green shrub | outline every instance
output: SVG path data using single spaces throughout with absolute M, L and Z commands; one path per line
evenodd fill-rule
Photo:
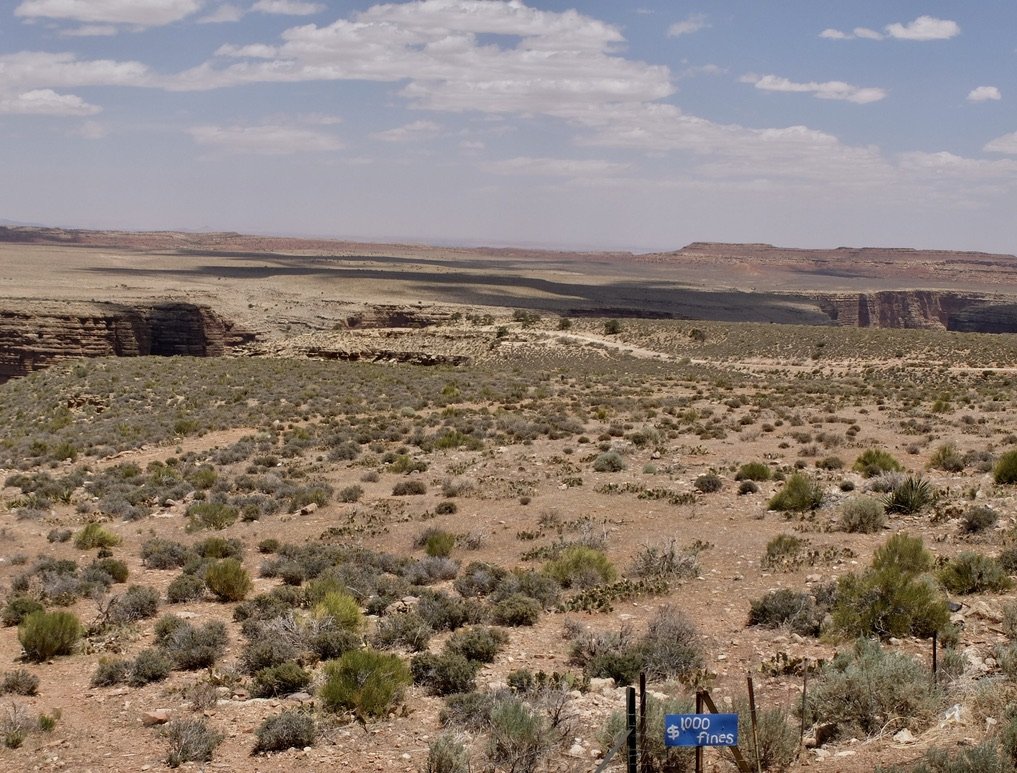
M 257 741 L 254 749 L 255 753 L 281 751 L 291 748 L 303 748 L 314 745 L 317 733 L 315 722 L 313 716 L 298 709 L 289 709 L 277 715 L 266 718 L 256 730 Z
M 75 536 L 74 541 L 75 547 L 85 550 L 104 547 L 108 548 L 116 546 L 120 544 L 121 538 L 117 535 L 107 530 L 100 523 L 89 523 Z
M 517 627 L 535 625 L 543 609 L 539 601 L 517 592 L 495 603 L 491 610 L 491 621 L 498 625 Z
M 1001 455 L 996 462 L 993 468 L 993 479 L 998 484 L 1010 484 L 1017 483 L 1017 449 L 1006 452 Z
M 110 623 L 117 624 L 124 624 L 152 617 L 157 613 L 159 602 L 159 593 L 153 588 L 147 586 L 131 585 L 124 594 L 115 598 L 108 608 L 107 618 Z
M 908 476 L 904 480 L 894 487 L 884 500 L 885 510 L 890 513 L 915 514 L 935 500 L 936 493 L 929 481 L 915 476 Z
M 28 616 L 33 613 L 43 611 L 45 606 L 35 599 L 26 596 L 18 595 L 14 595 L 8 599 L 0 615 L 4 626 L 8 627 L 18 625 Z
M 874 498 L 865 496 L 859 496 L 845 502 L 841 509 L 839 521 L 839 528 L 844 532 L 871 534 L 882 530 L 886 524 L 885 508 L 882 502 Z
M 651 771 L 659 771 L 665 773 L 694 770 L 695 748 L 665 746 L 665 732 L 648 732 L 641 740 L 640 749 L 648 763 Z M 647 694 L 646 711 L 646 728 L 664 728 L 666 715 L 671 714 L 692 713 L 694 709 L 693 704 L 686 699 L 660 699 L 651 693 Z M 626 717 L 624 709 L 611 713 L 598 736 L 603 748 L 609 748 L 620 734 L 626 730 Z
M 318 603 L 314 605 L 313 613 L 316 619 L 321 620 L 326 619 L 330 620 L 332 625 L 342 630 L 354 632 L 359 630 L 363 625 L 363 616 L 358 603 L 350 594 L 339 591 L 326 593 Z
M 379 621 L 371 641 L 377 647 L 384 649 L 402 646 L 412 651 L 421 651 L 426 650 L 434 629 L 415 611 L 411 610 L 385 616 Z
M 546 718 L 524 702 L 512 696 L 497 702 L 491 710 L 488 731 L 487 756 L 496 770 L 533 771 L 539 768 L 543 760 L 547 758 L 562 739 Z
M 508 643 L 508 637 L 505 632 L 495 628 L 482 626 L 477 626 L 458 630 L 452 635 L 446 644 L 446 648 L 450 652 L 461 655 L 468 660 L 483 663 L 492 663 L 498 653 Z
M 618 472 L 624 470 L 626 465 L 621 455 L 614 451 L 607 451 L 597 456 L 593 464 L 593 469 L 598 472 Z
M 694 488 L 703 493 L 714 493 L 721 490 L 723 483 L 722 479 L 715 473 L 710 472 L 701 475 L 697 477 L 693 484 Z
M 297 659 L 300 653 L 295 645 L 287 638 L 277 632 L 268 632 L 258 636 L 247 643 L 242 650 L 239 661 L 240 668 L 246 673 L 253 675 L 263 669 L 279 665 L 284 662 Z
M 897 472 L 903 469 L 902 465 L 889 453 L 880 449 L 871 448 L 865 451 L 857 458 L 853 465 L 853 470 L 860 473 L 866 478 L 871 478 L 886 472 Z
M 446 731 L 442 733 L 429 744 L 428 755 L 425 765 L 422 769 L 422 773 L 470 773 L 471 769 L 469 753 L 465 745 L 463 736 L 459 733 Z
M 754 730 L 751 721 L 751 711 L 747 701 L 736 703 L 735 711 L 738 715 L 739 746 L 743 754 L 750 764 L 758 759 L 759 767 L 763 770 L 785 770 L 797 759 L 800 749 L 799 730 L 788 721 L 788 713 L 785 709 L 774 707 L 757 708 L 756 725 Z
M 136 687 L 165 679 L 169 674 L 172 668 L 172 662 L 166 654 L 159 649 L 149 648 L 138 653 L 131 665 L 128 675 L 128 683 Z
M 743 480 L 739 485 L 737 491 L 738 495 L 741 496 L 759 492 L 759 486 L 754 482 L 750 480 Z
M 311 637 L 308 643 L 311 650 L 319 660 L 332 660 L 337 659 L 347 652 L 362 647 L 362 638 L 354 632 L 340 629 L 327 629 L 319 631 Z
M 427 555 L 433 557 L 447 557 L 451 554 L 456 542 L 456 536 L 449 532 L 438 529 L 428 530 L 423 546 Z
M 1004 570 L 997 559 L 982 554 L 966 551 L 949 560 L 937 573 L 938 579 L 949 592 L 964 595 L 988 591 L 997 592 L 1007 590 L 1013 586 L 1013 582 Z
M 769 481 L 772 477 L 772 471 L 769 465 L 763 462 L 751 462 L 740 465 L 735 475 L 735 481 Z
M 839 653 L 823 670 L 821 675 L 808 694 L 806 706 L 807 723 L 832 723 L 841 737 L 865 737 L 881 731 L 891 719 L 902 723 L 911 730 L 920 731 L 927 727 L 940 707 L 941 695 L 932 683 L 928 670 L 905 654 L 884 650 L 876 640 L 858 639 L 850 651 Z
M 199 599 L 204 595 L 206 586 L 204 580 L 192 574 L 183 573 L 172 580 L 167 588 L 167 600 L 171 603 L 184 603 Z
M 253 584 L 249 575 L 240 562 L 232 558 L 227 558 L 209 566 L 205 574 L 205 582 L 207 587 L 219 600 L 229 602 L 242 601 L 253 588 Z
M 768 570 L 788 570 L 796 568 L 800 560 L 800 554 L 808 543 L 806 539 L 790 534 L 782 533 L 770 539 L 767 543 L 764 555 L 760 561 L 761 568 Z
M 62 611 L 47 612 L 43 611 L 36 611 L 24 618 L 18 628 L 18 639 L 24 649 L 27 659 L 34 662 L 42 662 L 56 656 L 70 654 L 83 632 L 82 627 L 77 617 L 70 612 Z
M 287 661 L 278 665 L 260 670 L 255 674 L 251 684 L 251 694 L 255 697 L 266 698 L 289 694 L 302 691 L 310 684 L 312 675 L 294 661 Z
M 0 695 L 13 694 L 24 696 L 31 696 L 37 694 L 39 683 L 39 678 L 25 669 L 19 669 L 14 671 L 4 673 L 0 681 Z
M 803 512 L 816 509 L 821 505 L 824 497 L 822 489 L 818 484 L 802 473 L 793 473 L 785 482 L 783 486 L 770 500 L 768 504 L 769 509 L 784 512 Z
M 486 596 L 495 590 L 508 574 L 506 570 L 493 564 L 482 562 L 470 562 L 454 582 L 454 587 L 463 597 L 471 597 Z
M 705 665 L 705 650 L 697 629 L 684 613 L 673 607 L 666 605 L 659 609 L 649 624 L 647 632 L 639 644 L 643 659 L 643 667 L 649 680 L 660 680 L 677 679 L 686 681 Z
M 239 516 L 239 512 L 236 508 L 220 502 L 212 502 L 205 501 L 192 503 L 186 510 L 186 515 L 189 519 L 188 530 L 193 531 L 208 529 L 221 530 L 235 523 Z
M 616 578 L 617 572 L 603 551 L 580 545 L 572 545 L 564 550 L 559 557 L 545 564 L 543 571 L 564 587 L 588 587 L 602 583 L 611 582 Z
M 967 510 L 964 514 L 961 521 L 961 530 L 966 533 L 972 534 L 984 531 L 996 525 L 1000 515 L 990 507 L 986 506 L 976 506 Z
M 965 466 L 963 456 L 959 451 L 955 444 L 949 442 L 938 446 L 930 458 L 929 467 L 933 469 L 937 469 L 949 472 L 959 472 L 963 470 Z
M 784 626 L 801 635 L 818 636 L 825 611 L 817 605 L 814 598 L 809 594 L 789 589 L 779 589 L 767 593 L 762 597 L 750 602 L 748 625 L 769 628 Z
M 427 652 L 414 656 L 411 662 L 410 669 L 414 683 L 428 688 L 431 693 L 440 696 L 463 692 L 471 692 L 475 687 L 475 677 L 480 665 L 453 651 L 448 651 L 439 655 Z
M 142 546 L 141 557 L 146 568 L 155 569 L 169 569 L 183 567 L 193 554 L 186 546 L 178 542 L 156 537 L 145 541 Z
M 399 481 L 393 488 L 392 494 L 395 496 L 403 496 L 422 495 L 426 493 L 427 489 L 426 484 L 421 480 L 411 480 Z
M 113 583 L 121 583 L 125 582 L 129 574 L 128 568 L 125 562 L 121 560 L 112 558 L 98 558 L 89 566 L 89 570 L 101 572 L 107 575 Z
M 359 501 L 364 492 L 362 487 L 358 485 L 352 485 L 340 489 L 337 498 L 340 503 L 353 503 Z
M 948 749 L 933 748 L 926 751 L 920 759 L 905 766 L 877 767 L 875 773 L 1013 773 L 1014 767 L 1012 760 L 1003 755 L 999 747 L 991 741 L 986 741 L 980 744 L 951 753 Z
M 169 744 L 169 750 L 166 762 L 169 767 L 175 768 L 186 762 L 207 762 L 212 760 L 214 752 L 223 739 L 222 735 L 210 729 L 205 718 L 182 717 L 171 720 L 165 727 L 164 734 Z
M 876 551 L 871 567 L 861 575 L 851 574 L 842 576 L 838 582 L 836 600 L 832 612 L 834 626 L 847 636 L 877 636 L 881 638 L 911 636 L 926 638 L 945 627 L 949 620 L 949 609 L 937 583 L 927 574 L 934 561 L 919 539 L 903 534 L 896 534 Z
M 218 536 L 211 536 L 194 544 L 191 549 L 201 557 L 213 559 L 235 558 L 239 560 L 243 557 L 243 544 L 236 538 L 226 538 Z
M 448 515 L 458 513 L 458 506 L 455 501 L 446 499 L 438 503 L 435 507 L 435 515 Z
M 221 620 L 211 620 L 199 628 L 177 618 L 173 623 L 171 615 L 166 615 L 157 623 L 156 640 L 159 647 L 173 662 L 176 668 L 187 670 L 211 667 L 224 654 L 228 641 L 228 636 L 225 625 Z
M 326 709 L 333 711 L 344 709 L 352 710 L 364 719 L 384 716 L 401 698 L 405 689 L 412 681 L 409 669 L 399 657 L 369 649 L 346 652 L 339 660 L 327 663 L 325 667 L 325 681 L 320 691 L 320 697 Z
M 622 329 L 622 325 L 620 321 L 616 319 L 609 319 L 604 322 L 603 330 L 605 335 L 616 335 L 620 333 Z
M 668 580 L 693 578 L 698 576 L 701 568 L 698 557 L 699 551 L 694 548 L 680 550 L 675 539 L 671 539 L 668 543 L 662 545 L 652 544 L 643 544 L 634 559 L 630 571 L 631 576 L 646 578 L 662 578 Z
M 112 686 L 127 682 L 131 668 L 131 661 L 118 658 L 113 659 L 102 657 L 99 662 L 91 678 L 91 687 Z

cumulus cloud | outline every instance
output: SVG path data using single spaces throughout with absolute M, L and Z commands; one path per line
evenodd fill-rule
M 100 112 L 101 108 L 87 103 L 76 95 L 58 93 L 50 89 L 37 89 L 6 97 L 0 94 L 0 114 L 38 115 L 59 116 L 87 116 Z
M 741 82 L 753 84 L 759 90 L 796 93 L 810 93 L 821 99 L 849 101 L 858 104 L 866 104 L 884 99 L 888 95 L 884 89 L 872 87 L 863 88 L 839 81 L 797 83 L 785 78 L 773 75 L 750 75 L 742 76 Z
M 629 165 L 621 163 L 592 159 L 565 159 L 522 156 L 488 163 L 482 166 L 487 171 L 495 174 L 517 176 L 542 176 L 575 178 L 584 177 L 597 177 L 617 174 L 627 170 Z
M 244 15 L 244 10 L 238 6 L 230 3 L 226 3 L 217 7 L 216 9 L 197 19 L 197 23 L 207 24 L 230 23 L 239 21 Z
M 339 150 L 344 146 L 339 138 L 326 132 L 296 126 L 270 125 L 243 126 L 239 125 L 227 126 L 206 125 L 189 128 L 188 132 L 196 143 L 235 154 L 286 155 L 305 152 L 323 152 Z
M 23 0 L 14 11 L 15 15 L 27 19 L 38 19 L 42 18 L 91 24 L 114 24 L 129 25 L 142 28 L 165 25 L 178 21 L 200 10 L 203 0 Z
M 668 37 L 679 37 L 683 35 L 692 34 L 710 26 L 708 22 L 705 14 L 699 13 L 691 15 L 683 21 L 674 23 L 670 26 L 667 32 Z
M 923 15 L 906 24 L 894 23 L 886 26 L 885 31 L 891 37 L 896 39 L 918 41 L 942 40 L 952 38 L 960 34 L 961 30 L 956 21 L 939 19 L 931 16 Z
M 388 142 L 409 142 L 425 140 L 435 137 L 441 130 L 441 126 L 433 121 L 423 120 L 418 120 L 402 126 L 372 134 L 372 138 Z
M 1001 100 L 1001 92 L 996 86 L 979 86 L 969 92 L 966 99 L 970 102 L 997 101 Z
M 956 22 L 923 15 L 908 23 L 893 23 L 885 26 L 883 32 L 865 27 L 855 27 L 850 33 L 834 28 L 826 28 L 819 33 L 819 37 L 832 40 L 849 40 L 856 39 L 883 40 L 888 37 L 893 39 L 919 41 L 943 40 L 958 36 L 961 30 Z
M 1017 155 L 1017 132 L 1015 132 L 998 137 L 992 140 L 984 146 L 984 150 L 991 152 Z
M 252 7 L 253 11 L 269 14 L 300 16 L 313 15 L 324 11 L 327 6 L 321 3 L 305 2 L 298 0 L 258 0 Z

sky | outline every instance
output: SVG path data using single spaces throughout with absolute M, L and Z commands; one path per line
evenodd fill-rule
M 405 2 L 286 0 L 0 0 L 0 220 L 65 227 L 217 231 L 457 244 L 649 251 L 677 249 L 692 241 L 762 242 L 793 247 L 874 246 L 1017 252 L 1017 6 L 1013 0 L 851 0 L 571 0 L 412 0 Z

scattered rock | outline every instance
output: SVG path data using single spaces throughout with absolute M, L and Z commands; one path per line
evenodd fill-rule
M 169 721 L 171 714 L 170 710 L 166 709 L 157 709 L 149 711 L 143 712 L 141 717 L 143 725 L 147 727 L 164 724 Z

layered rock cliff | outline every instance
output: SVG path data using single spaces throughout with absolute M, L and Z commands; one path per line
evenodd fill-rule
M 99 302 L 81 302 L 0 300 L 0 380 L 21 376 L 66 358 L 107 356 L 180 355 L 203 357 L 222 356 L 228 349 L 253 340 L 253 334 L 241 329 L 206 306 L 180 302 L 167 302 L 131 305 Z
M 948 292 L 933 290 L 897 290 L 880 292 L 823 294 L 814 296 L 821 310 L 837 325 L 855 327 L 894 328 L 927 328 L 966 332 L 1005 333 L 1017 332 L 1017 303 L 1011 298 L 973 293 Z

